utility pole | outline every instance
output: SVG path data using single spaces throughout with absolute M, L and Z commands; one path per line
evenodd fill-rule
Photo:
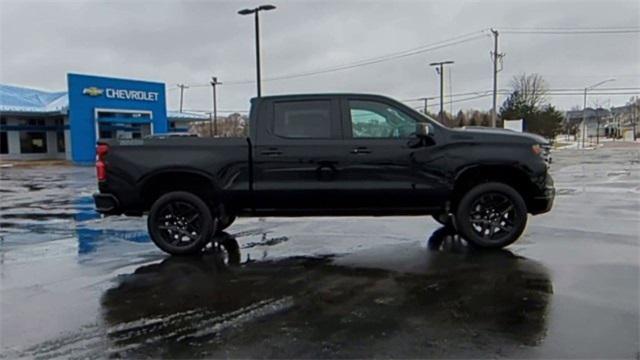
M 179 111 L 182 112 L 183 110 L 183 102 L 184 90 L 190 87 L 184 84 L 177 84 L 177 85 L 180 89 L 180 98 Z
M 633 121 L 632 126 L 633 135 L 632 138 L 635 143 L 636 139 L 636 133 L 637 129 L 636 128 L 638 119 L 637 118 L 638 100 L 637 96 L 635 100 L 634 98 L 633 109 L 633 111 L 634 115 L 632 121 Z
M 587 98 L 587 94 L 588 88 L 584 88 L 584 98 L 582 116 L 582 149 L 584 149 L 585 143 L 586 123 L 586 112 Z
M 213 125 L 213 131 L 211 131 L 211 126 L 212 124 L 210 122 L 210 131 L 213 135 L 213 136 L 217 135 L 218 132 L 217 127 L 217 100 L 216 87 L 217 85 L 221 85 L 222 83 L 218 81 L 217 77 L 213 77 L 210 79 L 212 79 L 210 83 L 212 85 L 213 93 L 213 117 L 212 121 Z
M 587 93 L 588 91 L 608 82 L 615 81 L 615 78 L 611 78 L 606 80 L 605 80 L 590 86 L 584 88 L 584 98 L 582 114 L 582 147 L 584 150 L 585 140 L 585 135 L 587 127 L 586 120 Z M 596 136 L 599 141 L 598 131 L 599 133 L 599 118 L 597 118 L 597 131 Z M 597 116 L 597 108 L 596 111 L 596 118 Z
M 454 61 L 443 61 L 441 62 L 435 62 L 428 64 L 431 66 L 436 66 L 436 71 L 440 77 L 440 109 L 439 118 L 440 122 L 444 122 L 444 65 L 454 64 Z
M 428 98 L 424 98 L 424 114 L 427 115 L 428 113 Z
M 497 96 L 498 84 L 497 86 L 498 78 L 498 72 L 503 69 L 498 69 L 498 63 L 505 55 L 498 52 L 498 38 L 499 32 L 495 29 L 490 29 L 494 37 L 494 49 L 491 53 L 492 58 L 493 62 L 493 97 L 491 117 L 491 127 L 496 127 L 497 115 Z

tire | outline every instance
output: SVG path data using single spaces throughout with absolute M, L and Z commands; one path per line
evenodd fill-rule
M 214 250 L 219 254 L 222 265 L 226 266 L 230 266 L 239 265 L 241 261 L 240 247 L 235 237 L 225 232 L 221 232 L 213 238 L 213 242 Z
M 439 213 L 441 214 L 436 214 L 432 215 L 433 219 L 440 224 L 448 228 L 452 228 L 453 227 L 453 223 L 451 217 L 446 213 Z
M 150 210 L 147 223 L 150 236 L 153 242 L 162 250 L 173 255 L 187 255 L 198 254 L 211 239 L 215 231 L 216 224 L 207 205 L 200 197 L 188 192 L 178 191 L 165 194 L 155 201 Z
M 224 230 L 233 224 L 237 216 L 233 215 L 224 215 L 219 217 L 218 218 L 218 224 L 217 231 L 219 232 Z
M 502 183 L 491 182 L 477 185 L 466 193 L 459 202 L 455 212 L 456 216 L 455 221 L 458 232 L 472 244 L 482 248 L 501 248 L 509 245 L 518 239 L 526 227 L 527 219 L 527 207 L 522 197 L 514 188 Z

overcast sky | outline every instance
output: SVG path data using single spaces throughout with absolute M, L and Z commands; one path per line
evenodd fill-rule
M 640 87 L 640 33 L 576 34 L 532 34 L 508 33 L 516 28 L 567 28 L 640 27 L 640 1 L 506 1 L 284 1 L 280 0 L 232 1 L 22 1 L 0 0 L 0 82 L 49 90 L 66 90 L 66 73 L 74 72 L 166 82 L 169 109 L 177 109 L 179 96 L 176 84 L 207 84 L 213 74 L 223 82 L 219 94 L 219 107 L 228 110 L 247 110 L 249 97 L 255 96 L 254 24 L 252 17 L 237 15 L 237 10 L 265 3 L 276 4 L 277 10 L 261 13 L 263 79 L 326 69 L 412 49 L 472 33 L 480 35 L 458 38 L 459 44 L 379 63 L 311 76 L 275 81 L 263 81 L 263 94 L 314 92 L 363 92 L 384 94 L 401 100 L 439 95 L 438 75 L 427 63 L 454 59 L 445 94 L 492 90 L 492 66 L 489 53 L 494 44 L 487 27 L 500 30 L 500 52 L 505 53 L 503 70 L 499 76 L 499 88 L 508 88 L 511 77 L 522 72 L 542 74 L 550 88 L 582 88 L 612 77 L 617 80 L 602 87 Z M 185 109 L 206 110 L 211 109 L 211 88 L 205 85 L 185 90 Z M 592 95 L 588 105 L 622 105 L 631 95 Z M 491 108 L 491 96 L 454 103 L 453 110 L 473 108 L 486 109 Z M 552 103 L 563 110 L 582 103 L 582 95 L 552 97 Z

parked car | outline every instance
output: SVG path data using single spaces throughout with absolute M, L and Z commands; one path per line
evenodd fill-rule
M 194 133 L 184 132 L 170 132 L 166 133 L 161 133 L 149 135 L 144 138 L 158 138 L 163 139 L 161 138 L 180 137 L 198 137 L 198 135 Z
M 437 221 L 455 227 L 470 243 L 487 248 L 504 247 L 517 240 L 525 229 L 528 215 L 548 212 L 552 206 L 555 190 L 542 152 L 548 141 L 536 135 L 485 129 L 449 129 L 397 101 L 382 96 L 357 94 L 272 96 L 253 99 L 250 117 L 250 135 L 246 138 L 179 138 L 120 140 L 102 140 L 98 142 L 96 164 L 99 192 L 94 195 L 97 210 L 103 214 L 148 215 L 147 223 L 151 238 L 162 250 L 175 255 L 197 253 L 209 242 L 214 234 L 230 226 L 237 216 L 394 215 L 432 215 Z

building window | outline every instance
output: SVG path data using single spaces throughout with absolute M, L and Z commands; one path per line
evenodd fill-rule
M 21 153 L 27 154 L 32 153 L 47 153 L 47 149 L 46 132 L 42 132 L 20 131 L 20 141 Z
M 35 126 L 39 127 L 41 126 L 45 126 L 45 120 L 43 119 L 20 119 L 18 125 L 23 126 Z
M 57 151 L 60 153 L 64 153 L 66 149 L 65 138 L 64 130 L 58 130 L 56 135 Z
M 8 147 L 7 132 L 3 131 L 1 132 L 0 133 L 0 154 L 8 154 Z
M 0 154 L 8 154 L 8 143 L 7 132 L 5 131 L 1 131 L 0 134 Z M 0 117 L 0 126 L 6 126 L 7 122 L 6 118 L 4 117 Z

